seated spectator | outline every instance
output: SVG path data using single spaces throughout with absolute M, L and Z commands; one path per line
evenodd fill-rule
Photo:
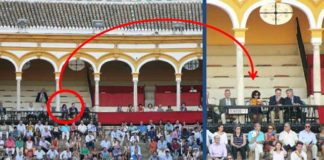
M 35 157 L 37 160 L 41 160 L 45 159 L 45 157 L 46 153 L 40 148 L 42 147 L 38 147 L 38 148 L 35 152 Z
M 158 155 L 161 156 L 161 155 L 165 155 L 166 150 L 168 149 L 167 142 L 164 138 L 164 136 L 161 136 L 159 141 L 158 142 L 157 147 Z
M 45 88 L 42 88 L 40 92 L 39 91 L 36 98 L 36 102 L 47 103 L 48 99 L 48 98 Z
M 237 160 L 237 153 L 239 152 L 243 160 L 246 159 L 246 145 L 247 143 L 246 138 L 241 131 L 241 127 L 240 126 L 236 126 L 234 130 L 233 136 L 232 136 L 231 140 L 231 144 L 232 154 L 235 160 L 236 158 Z
M 137 128 L 138 132 L 139 130 L 140 139 L 143 140 L 144 143 L 146 143 L 147 128 L 146 127 L 143 123 L 143 121 L 140 121 L 140 124 Z
M 68 119 L 69 111 L 69 110 L 66 104 L 63 104 L 61 108 L 62 115 L 62 119 Z
M 234 160 L 234 159 L 232 155 L 228 155 L 226 158 L 226 160 Z
M 317 159 L 317 157 L 318 149 L 316 145 L 317 143 L 316 135 L 311 131 L 311 124 L 308 122 L 306 122 L 305 127 L 305 129 L 299 133 L 299 141 L 303 143 L 304 144 L 302 150 L 307 153 L 309 151 L 313 152 L 312 153 L 312 159 Z
M 27 109 L 28 113 L 27 111 L 27 117 L 25 117 L 29 120 L 33 120 L 36 119 L 36 116 L 34 112 L 33 111 L 35 110 L 33 106 L 33 103 L 31 102 L 30 101 L 29 106 Z M 1 108 L 0 111 L 1 113 Z
M 254 152 L 254 158 L 255 160 L 259 160 L 262 158 L 260 158 L 263 153 L 263 144 L 265 139 L 264 134 L 261 130 L 261 125 L 259 123 L 255 123 L 254 126 L 254 130 L 250 131 L 248 134 L 248 138 L 249 146 L 250 150 Z
M 78 113 L 78 109 L 76 108 L 75 103 L 72 103 L 70 108 L 69 109 L 70 118 L 74 118 Z
M 80 158 L 83 159 L 90 153 L 90 151 L 86 146 L 86 144 L 83 144 L 79 151 L 80 155 Z
M 137 128 L 134 124 L 133 126 L 133 122 L 130 122 L 129 127 L 128 125 L 128 130 L 126 130 L 130 133 L 134 132 L 138 132 Z
M 153 127 L 151 127 L 147 134 L 149 142 L 150 140 L 151 142 L 151 140 L 156 138 L 156 133 Z
M 303 123 L 305 119 L 302 113 L 302 109 L 301 109 L 300 105 L 304 105 L 304 102 L 298 96 L 294 96 L 293 89 L 287 89 L 286 91 L 287 97 L 285 98 L 284 105 L 290 105 L 291 107 L 286 108 L 284 112 L 285 118 L 285 122 L 289 122 L 289 119 L 301 120 Z
M 104 136 L 104 130 L 102 126 L 101 122 L 98 122 L 97 131 L 98 138 L 103 138 Z
M 223 159 L 227 157 L 227 150 L 225 145 L 226 144 L 220 143 L 220 136 L 216 135 L 214 138 L 214 143 L 211 144 L 208 148 L 209 153 L 208 157 L 212 159 Z
M 195 140 L 199 146 L 201 144 L 203 139 L 202 138 L 202 131 L 201 127 L 195 127 L 194 130 L 194 134 Z
M 281 143 L 280 142 L 276 142 L 275 145 L 274 150 L 271 151 L 272 157 L 273 160 L 285 160 L 286 154 L 287 156 L 287 153 L 284 148 L 283 148 Z
M 123 110 L 121 106 L 118 106 L 116 112 L 123 112 Z
M 26 157 L 30 158 L 34 156 L 34 152 L 33 154 L 34 150 L 34 143 L 31 137 L 26 138 L 28 139 L 26 142 L 25 147 L 25 151 Z
M 276 132 L 274 126 L 275 125 L 270 125 L 272 124 L 268 125 L 268 129 L 266 133 L 265 134 L 264 152 L 269 153 L 270 153 L 270 152 L 276 143 L 277 139 L 276 136 Z
M 46 141 L 51 142 L 52 138 L 52 137 L 51 133 L 47 127 L 45 129 L 41 134 L 42 137 L 45 138 Z
M 279 141 L 282 143 L 284 148 L 287 152 L 295 150 L 295 147 L 296 143 L 298 140 L 297 134 L 293 131 L 292 131 L 289 123 L 285 123 L 284 126 L 284 130 L 280 133 L 279 137 Z
M 53 137 L 59 139 L 60 137 L 60 129 L 57 123 L 54 123 L 54 125 L 52 129 L 52 133 Z
M 280 88 L 276 88 L 278 89 L 275 89 L 275 95 L 271 97 L 270 97 L 269 101 L 269 105 L 272 107 L 269 107 L 269 111 L 268 111 L 270 115 L 271 123 L 273 124 L 275 119 L 279 118 L 280 123 L 283 123 L 283 108 L 279 107 L 285 104 L 285 99 L 281 96 L 282 94 L 282 90 Z
M 92 132 L 93 136 L 96 137 L 97 130 L 97 126 L 94 124 L 93 123 L 92 119 L 89 124 L 87 126 L 87 130 L 88 132 Z
M 149 103 L 145 111 L 146 112 L 154 112 L 155 110 L 155 109 L 152 103 Z
M 42 150 L 47 153 L 47 152 L 50 148 L 51 145 L 50 142 L 46 141 L 45 138 L 43 138 L 43 136 L 39 142 L 38 146 L 41 147 Z
M 142 104 L 139 104 L 138 107 L 138 112 L 144 112 L 144 108 Z
M 228 140 L 226 132 L 224 132 L 224 125 L 222 124 L 221 123 L 218 127 L 218 131 L 213 134 L 213 138 L 214 137 L 218 135 L 220 138 L 220 143 L 227 145 L 228 144 Z
M 257 122 L 261 123 L 262 119 L 262 111 L 261 107 L 263 104 L 263 100 L 261 98 L 261 93 L 258 91 L 256 90 L 252 92 L 251 98 L 249 104 L 251 106 L 250 111 L 251 117 L 250 117 L 252 122 L 255 123 Z
M 108 150 L 108 148 L 104 148 L 103 151 L 101 151 L 100 155 L 101 159 L 106 160 L 112 159 Z
M 156 134 L 157 138 L 159 138 L 163 135 L 165 134 L 164 125 L 162 119 L 161 121 L 160 119 L 159 124 L 156 128 Z
M 78 132 L 82 135 L 86 135 L 87 133 L 87 127 L 81 119 L 79 126 L 78 127 Z
M 25 123 L 24 125 L 22 121 L 19 121 L 19 124 L 17 125 L 17 129 L 19 132 L 19 136 L 20 136 L 24 137 L 26 133 L 26 128 Z
M 2 151 L 5 147 L 5 142 L 3 138 L 0 138 L 0 148 Z
M 166 110 L 166 112 L 173 112 L 173 110 L 171 106 L 169 105 Z
M 124 135 L 125 137 L 124 133 L 115 127 L 111 133 L 110 132 L 111 136 L 111 141 L 115 141 L 113 140 L 115 139 L 122 143 L 124 140 Z
M 5 144 L 6 152 L 7 155 L 11 156 L 15 154 L 15 150 L 16 144 L 14 138 L 12 136 L 8 136 L 10 137 L 6 140 Z
M 156 112 L 164 112 L 164 109 L 163 109 L 161 104 L 159 104 L 156 110 Z
M 111 143 L 108 139 L 108 136 L 105 137 L 105 138 L 101 140 L 100 145 L 103 150 L 105 148 L 110 149 L 111 145 Z
M 94 145 L 95 139 L 95 138 L 92 132 L 91 131 L 86 135 L 85 140 L 85 142 L 87 147 L 93 150 L 95 143 Z
M 171 146 L 170 144 L 171 148 L 170 146 L 171 150 L 171 154 L 175 159 L 181 155 L 181 147 L 179 143 L 178 142 L 177 138 L 173 138 L 172 141 Z
M 160 160 L 160 159 L 157 152 L 155 152 L 157 151 L 153 152 L 149 158 L 149 160 Z
M 182 103 L 180 109 L 180 111 L 184 112 L 188 111 L 187 108 L 186 104 L 184 103 Z
M 65 140 L 69 140 L 70 136 L 70 127 L 66 124 L 62 126 L 61 125 L 60 129 L 62 136 L 62 140 L 67 139 Z
M 139 136 L 138 136 L 136 131 L 132 131 L 131 133 L 132 135 L 129 140 L 130 143 L 133 144 L 136 142 L 139 142 Z
M 219 104 L 219 108 L 217 108 L 215 106 L 213 114 L 213 119 L 214 123 L 218 123 L 219 119 L 221 119 L 222 124 L 224 124 L 226 123 L 225 108 L 226 107 L 236 106 L 236 103 L 234 98 L 231 98 L 231 91 L 228 89 L 227 88 L 224 92 L 224 96 L 225 96 L 224 98 L 220 99 Z M 216 109 L 216 112 L 215 110 Z
M 82 119 L 90 120 L 91 118 L 90 112 L 91 112 L 89 107 L 85 106 L 84 115 L 83 113 Z
M 59 142 L 58 138 L 54 138 L 51 143 L 51 146 L 55 148 L 57 150 L 59 146 Z
M 173 160 L 173 158 L 171 154 L 170 155 L 170 151 L 171 150 L 167 149 L 165 150 L 165 154 L 161 156 L 160 157 L 161 160 Z
M 303 143 L 298 141 L 296 144 L 296 149 L 295 151 L 291 153 L 291 155 L 290 159 L 293 160 L 307 160 L 307 156 L 306 152 L 304 152 L 302 148 L 303 148 L 304 144 Z
M 41 133 L 44 129 L 44 126 L 41 121 L 37 121 L 39 122 L 35 125 L 35 130 L 39 129 Z
M 153 127 L 155 131 L 156 127 L 152 120 L 149 120 L 149 124 L 147 126 L 147 130 L 148 130 L 152 129 L 150 128 Z
M 131 158 L 134 160 L 142 160 L 142 157 L 141 148 L 136 141 L 130 148 Z
M 131 103 L 129 106 L 128 104 L 128 108 L 127 112 L 134 112 L 133 105 Z
M 61 160 L 67 160 L 72 159 L 72 152 L 68 149 L 63 150 L 60 154 L 60 156 L 59 156 Z
M 155 139 L 151 139 L 149 146 L 149 150 L 151 154 L 157 153 L 157 142 L 156 137 Z
M 47 154 L 46 152 L 47 157 L 49 160 L 53 160 L 57 158 L 59 155 L 58 151 L 52 146 L 50 149 L 51 150 L 48 150 Z
M 319 149 L 321 150 L 321 155 L 324 155 L 324 126 L 321 126 L 319 135 L 318 136 L 318 144 L 317 144 Z
M 19 152 L 23 153 L 24 142 L 20 136 L 16 141 L 16 145 L 15 143 L 16 149 L 16 153 L 21 153 Z
M 167 122 L 164 127 L 164 133 L 165 131 L 164 135 L 165 134 L 168 132 L 172 132 L 174 128 L 170 121 L 167 121 Z

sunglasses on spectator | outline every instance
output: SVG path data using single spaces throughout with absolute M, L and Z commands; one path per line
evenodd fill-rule
M 312 126 L 305 126 L 305 128 L 310 128 Z

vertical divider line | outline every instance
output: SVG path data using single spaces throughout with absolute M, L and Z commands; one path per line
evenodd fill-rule
M 207 52 L 207 46 L 206 41 L 207 43 L 206 35 L 207 29 L 204 25 L 203 27 L 202 40 L 203 48 L 202 47 L 203 58 L 203 65 L 202 67 L 203 71 L 202 78 L 203 96 L 202 100 L 203 110 L 203 121 L 202 119 L 203 125 L 202 123 L 203 127 L 202 138 L 203 139 L 202 143 L 203 149 L 203 160 L 206 160 L 207 158 L 206 132 L 207 128 L 207 93 L 206 87 L 207 83 L 206 84 L 207 78 L 206 70 L 207 64 L 207 55 L 206 50 Z M 207 13 L 206 8 L 207 10 L 206 0 L 201 0 L 203 1 L 202 6 L 202 19 L 204 24 L 207 24 Z

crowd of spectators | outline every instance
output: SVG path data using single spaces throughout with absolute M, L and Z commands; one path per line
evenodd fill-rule
M 166 109 L 161 105 L 154 106 L 154 105 L 150 103 L 146 107 L 141 104 L 139 104 L 137 108 L 137 112 L 172 112 L 175 110 L 171 108 L 173 107 L 169 105 Z M 123 109 L 123 107 L 122 106 L 118 106 L 116 110 L 116 112 L 135 112 L 134 106 L 133 105 L 129 105 L 128 104 L 127 109 Z M 189 111 L 185 103 L 181 104 L 180 111 L 183 112 Z M 202 107 L 200 104 L 196 109 L 196 111 L 202 111 Z
M 124 123 L 120 126 L 116 126 L 110 129 L 104 130 L 100 122 L 94 122 L 91 120 L 87 125 L 81 120 L 79 124 L 72 123 L 71 125 L 58 125 L 56 124 L 50 125 L 48 121 L 39 121 L 34 125 L 31 120 L 27 125 L 21 121 L 17 124 L 5 124 L 0 125 L 0 157 L 10 157 L 17 160 L 26 159 L 46 159 L 55 160 L 53 159 L 64 160 L 83 159 L 90 160 L 101 159 L 108 160 L 112 159 L 117 160 L 139 160 L 143 159 L 142 147 L 145 147 L 149 152 L 149 160 L 171 160 L 181 158 L 187 160 L 200 158 L 202 155 L 201 144 L 202 146 L 202 129 L 200 123 L 188 126 L 185 122 L 181 123 L 177 121 L 173 124 L 169 121 L 165 123 L 159 122 L 148 121 L 146 126 L 143 121 L 138 125 Z M 37 115 L 30 112 L 27 117 L 38 119 Z M 68 111 L 67 118 L 71 118 L 75 115 L 70 115 Z
M 215 159 L 225 159 L 229 156 L 234 159 L 238 159 L 238 154 L 243 160 L 251 157 L 255 160 L 283 160 L 287 159 L 298 160 L 307 160 L 307 151 L 311 157 L 308 157 L 313 160 L 318 160 L 318 151 L 321 151 L 321 154 L 324 155 L 324 125 L 320 129 L 320 134 L 317 135 L 311 131 L 311 123 L 306 122 L 303 130 L 298 133 L 292 130 L 289 123 L 284 123 L 284 130 L 279 133 L 276 132 L 275 125 L 269 125 L 265 132 L 261 131 L 261 126 L 258 122 L 254 124 L 254 129 L 245 134 L 242 131 L 241 125 L 236 125 L 233 129 L 233 133 L 231 134 L 224 132 L 224 125 L 219 125 L 217 131 L 213 133 L 207 130 L 207 135 L 208 157 Z

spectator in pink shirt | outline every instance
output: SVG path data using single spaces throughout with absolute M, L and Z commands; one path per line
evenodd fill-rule
M 15 152 L 15 141 L 11 136 L 6 140 L 5 144 L 6 150 L 6 154 L 9 155 L 13 155 Z
M 219 160 L 226 158 L 227 154 L 227 152 L 226 145 L 222 143 L 220 143 L 220 136 L 216 135 L 214 138 L 214 143 L 210 145 L 208 149 L 209 151 L 209 158 Z

